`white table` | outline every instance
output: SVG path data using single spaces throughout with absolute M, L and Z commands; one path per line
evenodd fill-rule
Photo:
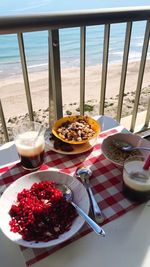
M 36 267 L 46 267 L 50 266 L 57 267 L 85 267 L 98 266 L 107 267 L 111 266 L 118 267 L 150 267 L 150 233 L 149 229 L 150 221 L 150 203 L 143 204 L 115 220 L 103 226 L 107 236 L 103 238 L 98 236 L 93 232 L 74 242 L 42 260 L 31 266 Z M 0 232 L 0 251 L 1 267 L 8 267 L 12 266 L 25 267 L 24 259 L 19 247 L 9 240 Z M 17 160 L 17 156 L 13 142 L 10 147 L 8 143 L 7 145 L 10 149 L 10 154 L 8 147 L 6 150 L 6 144 L 0 151 L 0 160 L 5 154 L 5 160 L 4 164 Z M 98 118 L 103 126 L 103 130 L 116 126 L 116 122 L 105 116 Z

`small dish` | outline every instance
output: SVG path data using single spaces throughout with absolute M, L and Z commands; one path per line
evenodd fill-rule
M 29 189 L 35 182 L 38 183 L 45 180 L 54 181 L 54 182 L 67 185 L 73 192 L 74 198 L 74 202 L 88 214 L 90 205 L 88 195 L 85 188 L 82 183 L 75 178 L 67 174 L 59 172 L 55 170 L 49 170 L 45 171 L 39 171 L 28 174 L 20 178 L 14 182 L 7 188 L 3 194 L 0 199 L 0 212 L 1 214 L 0 227 L 3 233 L 12 241 L 18 244 L 26 247 L 35 248 L 41 248 L 54 246 L 59 244 L 67 240 L 77 233 L 84 223 L 84 219 L 78 215 L 74 220 L 70 230 L 62 234 L 56 239 L 46 242 L 39 242 L 37 243 L 33 241 L 27 241 L 23 240 L 21 234 L 11 232 L 10 229 L 9 223 L 11 219 L 9 213 L 12 203 L 16 200 L 17 194 L 23 190 L 24 188 Z
M 50 140 L 50 137 L 51 133 L 49 129 L 47 129 L 45 133 L 45 140 L 46 146 L 48 150 L 51 150 L 58 153 L 66 155 L 74 155 L 83 153 L 88 151 L 92 149 L 96 143 L 97 141 L 97 137 L 92 139 L 87 142 L 83 144 L 77 145 L 72 144 L 71 147 L 72 147 L 72 151 L 65 151 L 61 149 L 56 149 L 54 146 L 54 140 Z
M 87 116 L 78 115 L 76 116 L 68 116 L 61 118 L 60 119 L 56 121 L 52 129 L 52 133 L 59 139 L 67 143 L 76 145 L 83 144 L 97 137 L 100 132 L 101 127 L 100 126 L 100 125 L 97 121 L 92 118 Z M 69 123 L 78 122 L 78 120 L 84 120 L 89 126 L 90 124 L 91 129 L 95 132 L 91 137 L 84 140 L 78 141 L 72 140 L 68 140 L 61 137 L 57 132 L 58 128 L 62 126 L 62 124 Z
M 124 162 L 128 157 L 133 156 L 144 156 L 145 159 L 149 154 L 149 152 L 148 151 L 140 150 L 136 150 L 129 152 L 127 152 L 123 151 L 114 145 L 114 141 L 112 140 L 119 140 L 125 142 L 127 142 L 134 146 L 143 146 L 150 147 L 150 142 L 146 140 L 135 134 L 129 133 L 116 133 L 104 139 L 101 148 L 102 152 L 106 158 L 117 166 L 119 167 L 123 167 L 124 163 Z

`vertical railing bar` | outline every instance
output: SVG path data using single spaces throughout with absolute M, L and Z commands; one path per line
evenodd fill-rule
M 83 115 L 84 115 L 84 111 L 85 97 L 85 62 L 86 46 L 86 29 L 85 27 L 81 27 L 80 30 L 80 114 Z
M 50 112 L 49 115 L 53 114 L 52 113 L 53 111 L 54 115 L 55 116 L 53 116 L 55 120 L 60 118 L 63 116 L 62 103 L 62 97 L 61 78 L 61 73 L 60 58 L 59 39 L 59 32 L 56 28 L 56 30 L 49 30 L 49 99 L 50 108 L 54 109 L 49 111 Z M 52 106 L 51 102 L 52 101 L 53 105 L 53 107 Z M 52 96 L 52 100 L 50 99 Z
M 150 117 L 150 97 L 149 95 L 148 106 L 146 115 L 144 127 L 149 127 Z
M 5 119 L 2 105 L 1 100 L 0 101 L 0 117 L 2 125 L 2 126 L 4 133 L 5 141 L 8 142 L 9 142 L 9 138 L 7 128 Z
M 119 96 L 118 100 L 118 104 L 116 120 L 119 122 L 120 122 L 122 110 L 123 100 L 125 86 L 127 70 L 128 60 L 130 44 L 131 36 L 132 26 L 132 22 L 128 22 L 126 28 L 125 42 L 124 47 L 124 51 L 122 65 L 121 77 L 120 84 Z
M 136 120 L 138 109 L 139 102 L 141 90 L 143 79 L 144 72 L 146 60 L 147 53 L 148 49 L 150 34 L 150 21 L 147 21 L 145 33 L 143 46 L 141 59 L 139 71 L 137 86 L 136 91 L 135 101 L 134 105 L 132 118 L 131 123 L 130 131 L 134 131 Z
M 18 33 L 18 40 L 20 55 L 21 62 L 23 75 L 25 88 L 27 102 L 29 115 L 31 121 L 32 120 L 33 122 L 34 118 L 33 113 L 32 102 L 30 90 L 29 80 L 28 77 L 28 73 L 26 60 L 24 44 L 23 38 L 23 34 L 22 33 Z
M 52 129 L 53 124 L 56 119 L 55 113 L 54 110 L 53 92 L 52 87 L 52 82 L 51 65 L 51 51 L 50 44 L 51 40 L 49 30 L 48 33 L 48 95 L 49 93 L 48 97 L 49 111 L 49 128 Z
M 106 86 L 107 72 L 108 62 L 108 58 L 109 44 L 110 28 L 110 24 L 106 24 L 105 27 L 104 32 L 104 36 L 103 51 L 103 55 L 102 72 L 101 89 L 100 100 L 100 104 L 99 115 L 104 114 L 104 106 L 105 102 Z

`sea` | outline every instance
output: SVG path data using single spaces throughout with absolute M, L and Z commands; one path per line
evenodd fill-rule
M 116 7 L 143 6 L 147 6 L 150 4 L 150 0 L 107 0 L 103 1 L 99 0 L 53 0 L 0 0 L 0 16 L 8 16 L 21 15 L 45 13 L 79 10 L 95 9 Z M 24 33 L 25 52 L 26 54 L 28 70 L 32 72 L 36 72 L 46 70 L 48 66 L 48 33 L 45 31 L 41 32 Z M 8 35 L 0 35 L 0 77 L 15 75 L 21 72 L 21 68 L 17 38 L 16 34 L 12 34 Z M 80 29 L 77 28 L 60 29 L 60 46 L 61 66 L 64 68 L 78 67 L 80 63 Z M 86 66 L 94 66 L 102 63 L 103 49 L 104 26 L 91 26 L 86 28 Z M 109 57 L 108 59 L 110 64 L 117 64 L 122 62 L 126 26 L 125 22 L 120 24 L 115 24 L 111 25 L 109 52 Z M 135 61 L 140 60 L 142 48 L 146 22 L 134 22 L 133 25 L 131 43 L 129 54 L 129 61 Z M 147 58 L 150 58 L 150 50 L 149 48 Z

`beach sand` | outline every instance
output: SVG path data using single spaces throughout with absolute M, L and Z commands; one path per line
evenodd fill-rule
M 19 119 L 23 119 L 25 114 L 28 113 L 27 105 L 23 80 L 22 75 L 13 76 L 3 77 L 0 84 L 0 97 L 2 102 L 4 113 L 9 128 Z M 40 72 L 29 72 L 29 79 L 32 99 L 33 109 L 36 113 L 37 120 L 41 121 L 48 122 L 48 71 L 44 71 Z M 79 114 L 80 83 L 80 69 L 73 67 L 68 69 L 66 68 L 62 69 L 62 90 L 64 114 Z M 93 66 L 86 67 L 85 101 L 87 114 L 94 115 L 98 114 L 100 97 L 101 81 L 101 65 Z M 121 69 L 121 65 L 112 64 L 108 66 L 108 74 L 107 78 L 106 91 L 105 113 L 115 118 L 118 102 L 118 98 L 120 82 Z M 133 62 L 128 64 L 128 69 L 125 90 L 125 94 L 123 106 L 123 116 L 126 116 L 132 113 L 133 104 L 135 96 L 135 92 L 137 84 L 139 67 L 139 62 Z M 142 95 L 140 101 L 139 111 L 147 110 L 148 98 L 150 95 L 150 81 L 149 77 L 150 69 L 150 60 L 147 60 L 142 87 Z

